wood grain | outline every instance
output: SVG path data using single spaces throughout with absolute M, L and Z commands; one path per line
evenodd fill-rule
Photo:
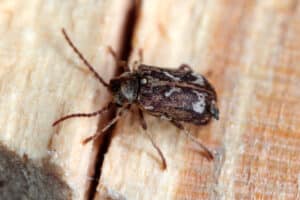
M 144 63 L 167 67 L 176 67 L 183 63 L 190 64 L 196 72 L 206 75 L 216 88 L 219 97 L 220 121 L 213 121 L 210 125 L 201 127 L 189 127 L 193 133 L 215 152 L 217 158 L 212 162 L 207 161 L 201 154 L 201 150 L 186 139 L 182 133 L 167 122 L 150 116 L 146 117 L 149 129 L 166 157 L 169 168 L 163 172 L 160 168 L 160 160 L 138 123 L 138 119 L 134 113 L 124 116 L 115 129 L 113 138 L 104 162 L 96 199 L 177 199 L 299 199 L 300 167 L 299 161 L 300 107 L 300 94 L 299 90 L 300 76 L 299 38 L 300 30 L 300 12 L 299 1 L 293 0 L 284 1 L 276 0 L 257 1 L 223 0 L 204 1 L 194 0 L 183 1 L 179 0 L 170 1 L 144 0 L 142 4 L 133 43 L 132 61 L 137 59 L 137 49 L 144 49 Z
M 0 156 L 1 163 L 6 160 L 11 161 L 13 166 L 1 165 L 5 168 L 0 178 L 1 186 L 0 199 L 59 199 L 54 195 L 61 192 L 66 195 L 59 198 L 64 199 L 84 199 L 89 196 L 88 191 L 93 173 L 99 144 L 94 146 L 90 143 L 84 146 L 80 144 L 84 138 L 95 133 L 97 129 L 97 122 L 104 123 L 108 117 L 88 119 L 73 119 L 54 128 L 51 126 L 52 122 L 63 115 L 75 112 L 90 112 L 100 108 L 111 99 L 108 92 L 99 84 L 66 43 L 61 33 L 61 27 L 65 28 L 74 42 L 87 58 L 107 80 L 114 75 L 115 71 L 113 59 L 108 55 L 107 46 L 109 45 L 119 52 L 122 41 L 124 25 L 129 7 L 130 1 L 120 1 L 116 0 L 108 1 L 40 1 L 36 0 L 24 1 L 18 0 L 14 1 L 6 0 L 0 2 L 0 117 L 0 141 L 1 145 Z M 50 182 L 51 176 L 55 176 L 59 181 Z M 33 166 L 37 167 L 38 173 L 32 173 Z M 20 178 L 11 177 L 21 173 Z M 20 158 L 12 159 L 12 155 Z M 45 195 L 49 189 L 49 196 Z M 14 184 L 10 184 L 12 180 L 14 180 Z M 58 191 L 65 189 L 70 191 Z

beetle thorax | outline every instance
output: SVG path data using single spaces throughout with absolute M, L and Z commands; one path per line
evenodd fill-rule
M 110 87 L 113 95 L 114 101 L 114 102 L 119 105 L 123 105 L 129 103 L 129 104 L 133 103 L 136 99 L 138 95 L 139 81 L 138 77 L 135 73 L 125 72 L 120 76 L 111 80 L 110 83 Z

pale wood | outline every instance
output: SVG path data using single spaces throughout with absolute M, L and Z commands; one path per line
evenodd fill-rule
M 97 110 L 103 106 L 110 100 L 110 96 L 105 88 L 101 86 L 68 46 L 61 33 L 61 27 L 65 28 L 76 45 L 104 78 L 107 82 L 115 73 L 114 63 L 106 48 L 110 44 L 118 53 L 122 44 L 124 25 L 131 0 L 89 1 L 62 1 L 58 0 L 44 1 L 30 0 L 26 1 L 18 0 L 14 1 L 6 0 L 0 2 L 0 122 L 0 128 L 1 160 L 6 155 L 24 156 L 24 163 L 29 160 L 42 171 L 40 176 L 56 176 L 70 188 L 72 199 L 84 199 L 88 196 L 87 192 L 91 183 L 98 146 L 94 146 L 90 143 L 84 146 L 80 144 L 82 140 L 96 132 L 99 118 L 85 119 L 73 119 L 54 128 L 51 126 L 52 122 L 63 115 L 75 112 L 89 112 Z M 1 191 L 5 190 L 6 184 L 5 180 L 1 180 Z M 30 173 L 25 181 L 33 178 L 38 174 Z M 39 188 L 38 193 L 42 194 L 47 188 Z M 13 199 L 12 196 L 1 197 L 1 192 L 0 199 Z M 23 193 L 27 188 L 19 188 Z M 45 170 L 52 166 L 51 172 Z M 100 122 L 106 121 L 104 116 Z M 50 183 L 45 187 L 52 187 Z M 28 172 L 24 169 L 23 174 Z
M 168 67 L 176 67 L 183 63 L 190 64 L 195 71 L 206 75 L 216 88 L 219 97 L 220 121 L 213 121 L 209 125 L 192 129 L 195 135 L 206 143 L 217 155 L 215 161 L 209 162 L 199 153 L 199 149 L 186 139 L 183 134 L 167 122 L 153 117 L 146 117 L 150 131 L 165 155 L 168 163 L 168 169 L 163 172 L 160 168 L 160 160 L 138 123 L 138 118 L 133 114 L 129 114 L 118 123 L 102 168 L 97 199 L 128 199 L 132 200 L 161 199 L 282 199 L 299 199 L 300 169 L 300 142 L 299 138 L 300 130 L 300 59 L 299 55 L 300 41 L 300 11 L 299 1 L 266 0 L 262 1 L 218 0 L 208 1 L 190 0 L 185 1 L 177 0 L 144 0 L 135 34 L 134 43 L 135 50 L 142 49 L 144 53 L 144 63 Z M 136 50 L 132 57 L 132 61 L 137 58 Z

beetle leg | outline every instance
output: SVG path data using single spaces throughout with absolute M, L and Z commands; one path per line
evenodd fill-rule
M 139 115 L 140 119 L 139 117 L 141 126 L 144 130 L 147 130 L 147 126 L 143 113 L 141 109 L 137 110 L 139 111 Z
M 171 120 L 171 123 L 184 132 L 186 136 L 198 145 L 205 151 L 206 155 L 206 157 L 210 160 L 214 159 L 213 153 L 203 144 L 197 139 L 187 130 L 186 129 L 180 122 L 173 120 Z
M 91 141 L 92 140 L 94 140 L 99 137 L 102 133 L 106 132 L 109 128 L 117 122 L 124 112 L 125 111 L 129 109 L 129 107 L 127 106 L 125 107 L 123 107 L 118 110 L 116 115 L 104 128 L 103 127 L 101 131 L 99 131 L 93 135 L 83 140 L 82 143 L 85 144 Z
M 193 71 L 191 67 L 189 65 L 185 64 L 181 64 L 178 68 L 178 70 L 187 71 L 188 72 Z
M 162 164 L 162 168 L 164 171 L 167 167 L 167 165 L 166 160 L 162 152 L 158 146 L 156 144 L 152 136 L 147 130 L 147 126 L 142 110 L 139 109 L 140 123 L 142 127 L 145 131 L 144 131 L 149 139 L 150 139 L 152 145 L 156 150 L 160 156 L 161 158 Z
M 140 47 L 138 51 L 139 61 L 138 59 L 139 64 L 142 64 L 144 59 L 143 56 L 143 51 Z
M 138 50 L 138 60 L 134 61 L 133 64 L 133 70 L 137 70 L 140 64 L 141 65 L 143 62 L 143 51 L 140 47 Z
M 90 113 L 76 113 L 68 115 L 65 116 L 60 118 L 53 123 L 52 126 L 55 126 L 63 121 L 71 118 L 84 117 L 93 117 L 99 115 L 115 106 L 115 104 L 111 102 L 109 104 L 97 111 Z
M 128 66 L 128 63 L 125 61 L 118 59 L 116 52 L 115 52 L 111 46 L 109 46 L 107 47 L 109 52 L 112 56 L 114 58 L 115 62 L 117 64 L 117 68 L 118 67 L 124 68 L 122 69 L 126 72 L 130 72 L 130 70 Z

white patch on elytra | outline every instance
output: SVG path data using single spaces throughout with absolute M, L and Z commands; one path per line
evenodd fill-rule
M 204 77 L 201 75 L 194 73 L 191 74 L 197 79 L 193 81 L 192 82 L 201 86 L 204 86 L 205 84 Z
M 165 120 L 170 121 L 170 118 L 167 117 L 163 115 L 161 115 L 160 118 L 161 120 Z
M 173 87 L 168 91 L 163 94 L 165 95 L 163 96 L 168 97 L 172 95 L 172 93 L 177 92 L 181 92 L 181 88 Z
M 146 78 L 142 78 L 141 80 L 141 84 L 147 84 L 147 82 L 148 82 Z
M 163 71 L 164 74 L 170 78 L 174 79 L 172 80 L 180 81 L 180 78 L 176 77 L 169 73 L 165 71 Z
M 152 106 L 145 106 L 143 107 L 147 110 L 153 110 L 155 108 Z
M 204 112 L 205 106 L 205 95 L 201 93 L 194 91 L 194 92 L 197 96 L 198 97 L 198 101 L 193 103 L 192 102 L 193 111 L 198 112 L 196 113 L 202 114 Z

